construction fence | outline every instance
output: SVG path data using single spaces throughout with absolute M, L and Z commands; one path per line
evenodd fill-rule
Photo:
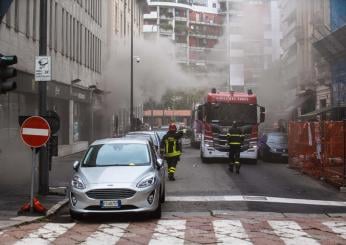
M 346 135 L 345 137 L 346 120 L 342 121 L 332 121 L 310 122 L 290 122 L 288 129 L 288 139 L 289 165 L 294 168 L 304 173 L 317 178 L 322 179 L 336 186 L 337 187 L 346 186 L 346 180 L 345 145 Z

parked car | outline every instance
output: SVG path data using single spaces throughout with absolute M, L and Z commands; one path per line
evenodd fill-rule
M 160 143 L 160 139 L 158 135 L 155 131 L 132 131 L 126 134 L 129 135 L 148 135 L 152 138 L 154 145 L 157 151 L 158 149 L 159 151 Z
M 258 146 L 259 148 L 259 156 L 262 160 L 267 161 L 272 161 L 276 160 L 281 161 L 287 161 L 288 157 L 288 139 L 286 134 L 277 132 L 273 132 L 265 134 L 260 138 Z
M 168 131 L 168 129 L 166 130 L 159 129 L 155 130 L 155 131 L 159 137 L 160 143 L 163 137 Z
M 73 166 L 75 172 L 72 178 L 69 190 L 70 212 L 71 217 L 77 219 L 84 215 L 94 213 L 127 213 L 150 212 L 154 218 L 161 218 L 161 205 L 165 200 L 165 171 L 162 159 L 158 158 L 155 150 L 148 140 L 116 138 L 118 139 L 110 139 L 98 140 L 91 144 L 82 161 L 76 161 Z

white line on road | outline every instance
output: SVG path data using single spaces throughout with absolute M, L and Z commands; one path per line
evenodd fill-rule
M 87 240 L 83 243 L 81 243 L 87 245 L 102 244 L 114 244 L 122 237 L 125 232 L 125 231 L 129 224 L 127 223 L 116 223 L 112 224 L 104 224 L 99 227 L 97 231 L 87 238 Z
M 48 129 L 44 129 L 30 128 L 23 128 L 22 133 L 24 135 L 28 135 L 45 136 L 49 136 L 49 131 Z
M 26 237 L 19 241 L 14 244 L 17 245 L 42 245 L 49 244 L 52 242 L 61 235 L 63 234 L 69 229 L 75 225 L 75 223 L 70 223 L 66 224 L 60 223 L 48 223 L 34 232 L 30 234 Z
M 268 221 L 268 222 L 272 228 L 273 228 L 275 233 L 283 240 L 286 245 L 295 245 L 299 244 L 310 245 L 318 245 L 319 243 L 315 240 L 308 234 L 302 230 L 302 229 L 296 222 L 292 221 Z
M 186 222 L 185 220 L 159 220 L 151 241 L 148 243 L 151 245 L 159 245 L 163 244 L 168 245 L 175 245 L 184 244 L 184 238 Z
M 346 207 L 346 202 L 340 201 L 336 201 L 314 200 L 306 199 L 284 198 L 275 197 L 257 196 L 251 196 L 234 195 L 230 196 L 167 196 L 165 201 L 172 202 L 260 202 L 275 203 L 298 204 L 310 205 L 325 206 L 331 206 Z
M 344 239 L 346 239 L 346 222 L 336 221 L 328 221 L 330 222 L 325 222 L 322 224 L 330 228 L 331 230 Z
M 247 234 L 240 221 L 238 220 L 215 220 L 217 221 L 213 221 L 213 225 L 216 239 L 218 244 L 224 244 L 247 245 L 252 244 Z

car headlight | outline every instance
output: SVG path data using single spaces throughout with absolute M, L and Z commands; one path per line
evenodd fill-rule
M 156 180 L 156 177 L 154 176 L 148 176 L 150 177 L 146 177 L 141 180 L 137 185 L 138 188 L 145 188 L 155 184 Z
M 82 180 L 81 177 L 78 176 L 78 175 L 74 175 L 76 176 L 73 176 L 72 181 L 72 186 L 77 189 L 84 189 L 86 188 L 85 185 Z
M 277 153 L 277 149 L 273 148 L 271 148 L 270 151 L 275 153 L 276 151 Z

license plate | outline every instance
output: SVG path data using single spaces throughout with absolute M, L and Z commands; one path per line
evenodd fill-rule
M 101 208 L 121 208 L 121 201 L 119 200 L 103 200 L 99 202 L 101 203 L 100 204 Z

